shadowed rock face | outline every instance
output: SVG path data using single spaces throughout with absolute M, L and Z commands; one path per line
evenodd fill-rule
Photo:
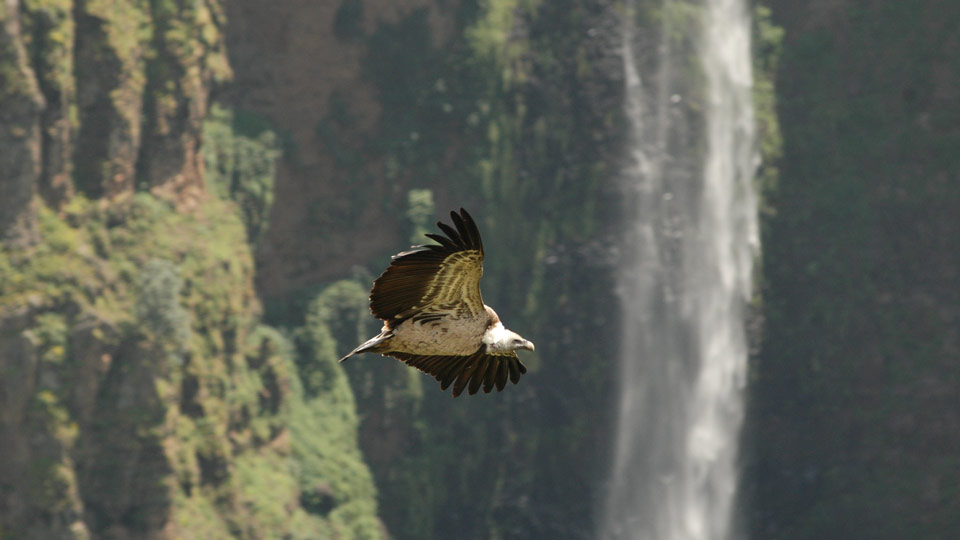
M 342 373 L 326 382 L 338 393 L 332 403 L 304 398 L 290 349 L 278 332 L 260 325 L 250 248 L 238 207 L 205 193 L 201 152 L 202 126 L 214 86 L 231 75 L 223 44 L 224 13 L 220 1 L 3 0 L 0 12 L 0 458 L 0 537 L 121 539 L 290 535 L 325 538 L 340 532 L 366 538 L 382 537 L 372 483 L 356 449 L 356 422 L 350 390 Z M 347 483 L 331 479 L 332 460 L 353 475 Z M 304 488 L 289 470 L 293 453 L 303 464 Z M 319 411 L 339 411 L 320 430 L 311 426 Z
M 71 109 L 76 103 L 76 84 L 74 56 L 76 38 L 73 8 L 70 2 L 61 0 L 48 3 L 21 2 L 24 11 L 25 33 L 31 50 L 33 66 L 38 84 L 46 103 L 41 116 L 41 142 L 42 162 L 38 190 L 46 203 L 56 209 L 60 209 L 74 194 L 73 171 L 73 155 L 77 125 Z
M 201 125 L 213 85 L 229 77 L 221 29 L 225 18 L 219 1 L 182 5 L 165 2 L 130 2 L 116 6 L 89 0 L 77 11 L 76 34 L 77 105 L 79 113 L 76 172 L 78 186 L 92 197 L 111 196 L 132 191 L 138 181 L 190 206 L 203 190 L 201 157 L 199 153 Z
M 204 190 L 202 157 L 200 152 L 202 123 L 208 112 L 210 96 L 215 87 L 230 78 L 231 72 L 226 55 L 223 29 L 227 23 L 221 2 L 187 3 L 183 6 L 160 2 L 152 4 L 152 19 L 154 28 L 150 45 L 155 54 L 147 62 L 146 82 L 147 90 L 144 101 L 145 120 L 142 145 L 138 163 L 138 176 L 151 188 L 167 192 L 185 204 L 192 204 Z
M 266 297 L 281 297 L 310 285 L 326 282 L 348 274 L 357 261 L 368 261 L 407 243 L 397 216 L 401 216 L 408 188 L 425 186 L 420 178 L 393 177 L 385 172 L 382 153 L 364 145 L 379 135 L 382 104 L 364 61 L 383 52 L 368 49 L 367 38 L 381 25 L 394 24 L 423 12 L 430 36 L 423 36 L 438 48 L 451 39 L 456 4 L 423 0 L 382 0 L 317 2 L 301 0 L 276 5 L 255 0 L 242 0 L 227 3 L 227 38 L 235 83 L 227 98 L 239 107 L 268 117 L 285 139 L 285 159 L 278 171 L 275 202 L 258 255 L 258 290 Z M 358 154 L 359 163 L 353 163 L 347 154 Z M 361 201 L 378 201 L 382 204 L 357 204 Z
M 18 2 L 6 0 L 0 19 L 0 69 L 3 74 L 0 83 L 4 86 L 0 92 L 0 168 L 3 176 L 0 182 L 0 241 L 11 246 L 26 246 L 38 241 L 35 210 L 32 199 L 36 189 L 36 181 L 40 171 L 40 129 L 39 116 L 43 106 L 43 98 L 40 92 L 22 40 Z
M 137 155 L 140 146 L 144 85 L 145 52 L 150 29 L 147 25 L 149 14 L 146 6 L 137 1 L 116 6 L 94 1 L 81 3 L 77 12 L 76 24 L 77 36 L 76 44 L 77 102 L 79 129 L 76 145 L 76 178 L 79 189 L 92 198 L 112 197 L 133 191 Z
M 356 448 L 356 419 L 352 395 L 333 353 L 298 360 L 325 369 L 323 394 L 305 396 L 290 346 L 278 331 L 259 325 L 259 307 L 253 288 L 253 262 L 244 227 L 233 205 L 211 197 L 187 213 L 147 193 L 111 203 L 73 201 L 62 221 L 46 211 L 39 223 L 46 243 L 34 248 L 1 251 L 0 328 L 0 530 L 16 538 L 106 538 L 119 539 L 205 537 L 211 531 L 246 531 L 233 536 L 252 538 L 298 533 L 325 539 L 333 527 L 367 539 L 381 537 L 372 482 Z M 349 479 L 335 476 L 342 468 L 350 471 Z
M 4 67 L 3 117 L 0 121 L 5 175 L 0 222 L 6 237 L 30 238 L 30 212 L 18 210 L 29 206 L 32 193 L 39 193 L 50 206 L 59 209 L 72 197 L 75 187 L 92 199 L 132 193 L 137 181 L 183 204 L 193 204 L 204 191 L 200 153 L 201 126 L 213 86 L 230 76 L 223 43 L 224 16 L 220 2 L 206 2 L 177 7 L 175 3 L 137 1 L 117 2 L 89 1 L 7 2 L 0 39 L 0 62 Z
M 957 62 L 959 4 L 945 0 L 889 4 L 834 0 L 804 3 L 772 0 L 773 21 L 785 30 L 777 79 L 778 114 L 783 133 L 783 157 L 764 244 L 766 338 L 756 362 L 755 408 L 756 490 L 753 538 L 954 538 L 957 534 L 956 448 L 960 447 L 960 410 L 956 406 L 960 258 L 958 221 L 960 145 L 960 67 Z

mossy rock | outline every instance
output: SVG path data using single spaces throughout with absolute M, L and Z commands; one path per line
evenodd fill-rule
M 324 386 L 306 397 L 291 344 L 276 330 L 259 325 L 259 309 L 252 283 L 253 265 L 244 225 L 230 202 L 211 198 L 190 214 L 178 212 L 172 203 L 141 193 L 106 207 L 77 196 L 64 210 L 63 217 L 42 209 L 40 223 L 47 242 L 28 250 L 4 250 L 0 255 L 0 327 L 20 337 L 7 347 L 21 343 L 32 359 L 31 367 L 9 364 L 0 368 L 15 369 L 35 382 L 24 386 L 25 406 L 5 408 L 4 421 L 21 422 L 24 415 L 33 418 L 29 434 L 45 451 L 15 454 L 11 463 L 46 479 L 28 484 L 44 488 L 30 496 L 32 506 L 84 523 L 76 510 L 82 506 L 94 519 L 85 525 L 93 536 L 118 525 L 134 534 L 147 535 L 173 522 L 182 535 L 317 538 L 335 534 L 342 538 L 379 538 L 374 486 L 357 447 L 354 399 L 334 359 Z M 336 505 L 321 512 L 300 494 L 320 484 L 330 485 Z M 0 523 L 17 534 L 31 530 L 15 517 L 2 517 Z M 82 457 L 70 458 L 81 447 Z

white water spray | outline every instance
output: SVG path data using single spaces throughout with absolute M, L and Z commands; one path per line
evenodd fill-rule
M 745 0 L 703 0 L 703 22 L 697 42 L 704 83 L 703 135 L 692 135 L 683 90 L 696 85 L 679 80 L 684 53 L 671 35 L 676 29 L 664 27 L 656 55 L 652 74 L 638 66 L 638 57 L 636 31 L 627 23 L 623 54 L 628 116 L 633 133 L 631 163 L 623 173 L 629 207 L 624 246 L 625 256 L 618 276 L 624 303 L 620 408 L 612 474 L 599 537 L 605 540 L 725 540 L 741 536 L 734 529 L 733 511 L 738 489 L 737 447 L 743 416 L 743 391 L 748 350 L 745 332 L 745 306 L 751 294 L 753 262 L 758 248 L 755 196 L 751 187 L 756 160 L 751 88 L 750 21 Z

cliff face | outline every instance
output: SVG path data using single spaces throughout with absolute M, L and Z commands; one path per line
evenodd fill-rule
M 296 364 L 336 366 L 333 355 L 296 359 L 292 346 L 275 330 L 258 324 L 258 305 L 252 287 L 253 265 L 243 226 L 231 204 L 209 199 L 187 214 L 147 193 L 139 193 L 130 200 L 104 206 L 78 198 L 65 207 L 62 219 L 44 207 L 39 215 L 43 244 L 32 250 L 6 249 L 0 262 L 3 294 L 0 298 L 0 366 L 3 370 L 0 464 L 0 531 L 12 538 L 174 538 L 178 537 L 249 538 L 287 534 L 295 538 L 379 536 L 373 485 L 356 447 L 356 420 L 352 395 L 343 374 L 333 369 L 320 389 L 303 389 Z
M 2 59 L 4 78 L 4 120 L 6 159 L 13 177 L 22 179 L 5 185 L 11 196 L 4 197 L 3 224 L 31 220 L 18 208 L 31 206 L 30 194 L 39 192 L 54 209 L 65 203 L 76 189 L 95 199 L 132 193 L 137 183 L 176 192 L 184 200 L 202 190 L 199 139 L 211 85 L 229 75 L 220 28 L 224 23 L 222 9 L 217 2 L 183 6 L 175 2 L 120 2 L 52 0 L 9 1 L 3 12 Z M 3 228 L 9 233 L 29 238 L 30 225 Z
M 3 17 L 0 29 L 0 71 L 3 90 L 0 99 L 0 144 L 4 150 L 0 162 L 6 177 L 0 188 L 0 238 L 5 244 L 18 245 L 28 245 L 36 242 L 36 209 L 33 202 L 33 196 L 37 188 L 35 179 L 40 170 L 40 136 L 39 115 L 44 103 L 23 42 L 18 2 L 6 1 L 0 11 Z
M 956 405 L 960 266 L 957 171 L 960 166 L 960 117 L 955 103 L 960 95 L 960 68 L 956 60 L 960 6 L 950 1 L 917 4 L 839 1 L 812 3 L 770 1 L 774 22 L 785 30 L 776 87 L 784 153 L 764 244 L 766 337 L 758 358 L 754 395 L 757 491 L 754 536 L 766 538 L 951 538 L 957 535 L 957 480 L 960 419 Z
M 426 223 L 416 221 L 424 187 L 433 195 L 426 213 L 443 217 L 449 209 L 465 205 L 477 219 L 489 247 L 483 286 L 486 299 L 515 330 L 538 337 L 538 356 L 527 359 L 532 374 L 500 394 L 452 401 L 428 379 L 396 363 L 368 356 L 346 363 L 361 413 L 360 442 L 380 490 L 380 511 L 390 532 L 400 538 L 591 537 L 596 484 L 591 481 L 606 474 L 602 445 L 609 420 L 609 360 L 616 345 L 612 306 L 612 227 L 616 219 L 615 188 L 606 183 L 618 160 L 620 91 L 616 12 L 604 2 L 554 2 L 535 5 L 515 1 L 447 3 L 345 1 L 265 7 L 255 1 L 232 4 L 230 50 L 237 83 L 228 99 L 269 117 L 279 126 L 286 154 L 278 179 L 276 203 L 258 250 L 259 286 L 272 318 L 294 324 L 303 319 L 332 321 L 329 339 L 342 354 L 376 331 L 365 306 L 370 281 L 386 261 Z
M 276 329 L 261 325 L 251 245 L 263 223 L 279 147 L 270 128 L 244 126 L 230 110 L 209 110 L 209 95 L 230 74 L 223 43 L 224 16 L 220 2 L 7 0 L 0 11 L 0 142 L 4 172 L 0 205 L 0 458 L 0 538 L 380 538 L 384 533 L 376 515 L 376 491 L 357 447 L 357 419 L 351 390 L 331 351 L 294 345 Z M 300 376 L 304 365 L 326 376 L 307 388 Z
M 335 2 L 296 1 L 275 5 L 254 0 L 228 2 L 227 40 L 236 78 L 228 99 L 241 108 L 266 116 L 282 135 L 287 154 L 278 171 L 274 208 L 258 256 L 258 287 L 267 298 L 295 296 L 304 290 L 348 274 L 355 263 L 380 256 L 406 241 L 404 222 L 398 219 L 405 207 L 407 185 L 429 187 L 443 182 L 436 178 L 415 178 L 402 171 L 391 171 L 383 150 L 374 143 L 381 135 L 383 101 L 369 70 L 372 60 L 394 53 L 370 47 L 369 36 L 381 29 L 415 19 L 424 23 L 419 35 L 396 33 L 397 41 L 385 46 L 402 49 L 408 41 L 425 40 L 424 47 L 443 48 L 452 37 L 458 3 L 421 0 L 347 0 Z M 420 77 L 438 76 L 427 65 L 420 65 Z M 413 75 L 402 73 L 394 66 L 398 86 Z
M 554 386 L 574 391 L 581 382 L 575 364 L 589 357 L 602 364 L 615 340 L 607 334 L 603 345 L 570 343 L 569 332 L 609 329 L 595 313 L 611 301 L 606 248 L 592 210 L 564 222 L 566 197 L 596 209 L 608 195 L 590 193 L 600 176 L 609 119 L 602 109 L 616 103 L 618 83 L 604 75 L 580 88 L 577 58 L 605 58 L 608 51 L 588 46 L 584 30 L 610 13 L 595 5 L 574 3 L 536 13 L 509 2 L 492 6 L 344 2 L 334 10 L 314 3 L 264 12 L 258 3 L 231 3 L 231 23 L 217 3 L 57 1 L 4 3 L 4 115 L 3 134 L 10 142 L 11 197 L 3 199 L 4 244 L 0 264 L 0 349 L 2 428 L 0 479 L 0 537 L 146 538 L 203 537 L 382 538 L 372 476 L 359 456 L 358 434 L 383 491 L 384 515 L 397 535 L 413 538 L 490 535 L 491 530 L 557 532 L 574 523 L 587 536 L 590 496 L 566 507 L 554 506 L 595 472 L 593 437 L 606 424 L 536 400 L 562 401 Z M 478 399 L 444 415 L 448 395 L 420 391 L 421 376 L 395 363 L 373 375 L 360 363 L 350 369 L 365 420 L 359 424 L 352 391 L 335 358 L 368 332 L 365 298 L 371 276 L 357 262 L 376 268 L 424 222 L 406 218 L 412 188 L 420 188 L 421 213 L 462 203 L 480 216 L 485 236 L 503 248 L 487 271 L 494 305 L 523 332 L 539 333 L 557 345 L 544 349 L 571 365 L 516 393 Z M 283 332 L 261 324 L 250 247 L 260 242 L 261 289 L 271 303 L 292 292 L 308 300 L 280 308 Z M 566 30 L 582 37 L 559 45 L 563 63 L 532 66 L 529 50 L 552 42 L 550 29 L 570 8 L 584 16 Z M 606 410 L 603 393 L 576 396 L 573 407 Z M 525 444 L 516 434 L 553 421 L 540 444 Z M 542 305 L 531 301 L 529 291 L 555 286 L 560 293 Z M 537 519 L 522 510 L 532 482 L 543 485 L 534 498 Z M 209 97 L 218 87 L 236 109 L 209 106 Z M 554 109 L 539 107 L 545 100 L 562 104 L 564 121 L 553 126 Z M 577 193 L 557 189 L 573 178 L 588 178 Z M 224 28 L 231 31 L 233 69 L 224 55 Z M 595 299 L 587 319 L 575 307 L 587 296 Z M 598 366 L 587 377 L 595 387 L 607 380 Z M 527 135 L 538 143 L 527 150 L 513 146 Z M 230 88 L 217 86 L 235 69 L 238 81 Z M 540 472 L 525 469 L 535 459 L 550 464 Z M 462 470 L 462 481 L 450 482 L 452 470 Z M 472 511 L 479 488 L 484 503 Z
M 397 538 L 592 538 L 605 477 L 614 369 L 619 328 L 613 282 L 619 194 L 613 183 L 623 149 L 619 3 L 595 0 L 457 2 L 346 0 L 336 2 L 5 0 L 0 5 L 0 376 L 0 538 L 378 538 L 390 531 Z M 809 4 L 771 0 L 774 24 L 758 24 L 758 106 L 764 138 L 765 236 L 763 310 L 767 335 L 754 361 L 750 483 L 753 535 L 765 538 L 955 538 L 956 408 L 957 234 L 957 66 L 954 3 L 870 6 L 842 0 Z M 365 306 L 370 282 L 392 253 L 452 207 L 470 208 L 488 242 L 484 296 L 509 326 L 538 342 L 523 381 L 498 394 L 452 400 L 428 379 L 398 363 L 369 356 L 338 366 L 337 357 L 377 330 Z M 637 20 L 658 21 L 655 4 L 642 3 Z
M 427 378 L 393 361 L 367 356 L 346 363 L 361 413 L 360 443 L 380 491 L 380 512 L 390 532 L 400 538 L 591 538 L 600 483 L 607 471 L 603 442 L 609 438 L 611 368 L 617 333 L 612 277 L 616 190 L 610 183 L 621 150 L 621 90 L 617 12 L 605 2 L 569 1 L 535 4 L 508 1 L 422 4 L 346 1 L 330 6 L 313 3 L 268 9 L 256 2 L 238 2 L 229 12 L 237 35 L 228 41 L 238 84 L 229 98 L 264 114 L 279 125 L 286 154 L 278 180 L 276 204 L 258 252 L 259 282 L 271 318 L 282 322 L 325 321 L 331 333 L 310 334 L 344 354 L 375 331 L 365 305 L 370 281 L 392 254 L 426 224 L 415 220 L 424 203 L 422 187 L 433 193 L 425 213 L 443 217 L 449 209 L 465 205 L 478 220 L 488 248 L 483 285 L 485 299 L 513 329 L 537 338 L 537 354 L 525 358 L 531 371 L 519 384 L 498 394 L 452 400 Z

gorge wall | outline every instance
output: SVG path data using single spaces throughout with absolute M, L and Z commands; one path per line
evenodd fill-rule
M 616 174 L 622 167 L 628 128 L 623 117 L 622 3 L 610 0 L 312 1 L 4 0 L 0 5 L 0 501 L 0 538 L 593 538 L 604 493 L 613 423 L 615 363 L 620 337 L 614 274 L 622 230 Z M 743 505 L 750 536 L 761 538 L 955 538 L 960 420 L 955 406 L 958 350 L 958 125 L 957 4 L 946 0 L 917 3 L 828 0 L 810 3 L 769 0 L 755 4 L 756 109 L 760 139 L 763 239 L 759 344 L 751 359 Z M 474 213 L 489 248 L 483 293 L 509 326 L 538 343 L 523 381 L 499 394 L 453 400 L 426 378 L 397 363 L 372 356 L 337 365 L 336 358 L 376 331 L 365 306 L 370 281 L 396 251 L 459 205 Z M 640 22 L 696 20 L 690 2 L 637 2 Z M 638 64 L 655 60 L 641 51 L 657 34 L 638 30 Z
M 346 1 L 332 9 L 306 2 L 267 12 L 257 3 L 7 1 L 3 8 L 4 157 L 14 174 L 4 179 L 0 307 L 4 463 L 0 470 L 0 536 L 22 538 L 324 537 L 351 538 L 428 538 L 590 534 L 594 496 L 575 497 L 597 474 L 608 402 L 606 361 L 616 344 L 605 307 L 612 303 L 610 249 L 615 216 L 604 211 L 616 194 L 602 184 L 616 151 L 618 121 L 607 113 L 620 99 L 612 46 L 602 37 L 615 30 L 616 16 L 604 2 L 564 2 L 539 7 L 522 3 L 385 3 Z M 370 330 L 364 299 L 372 274 L 435 213 L 454 204 L 470 207 L 496 252 L 487 268 L 488 299 L 520 331 L 538 334 L 545 357 L 563 360 L 511 393 L 449 403 L 449 395 L 422 390 L 420 376 L 395 363 L 373 371 L 367 362 L 337 367 L 336 356 Z
M 754 428 L 750 437 L 756 460 L 745 476 L 755 482 L 753 536 L 760 538 L 951 538 L 960 530 L 956 514 L 960 415 L 955 403 L 960 345 L 956 324 L 960 321 L 959 207 L 960 123 L 956 103 L 960 93 L 960 68 L 955 55 L 960 6 L 947 0 L 916 4 L 849 1 L 795 2 L 771 0 L 772 21 L 784 30 L 782 49 L 768 46 L 766 58 L 779 55 L 779 67 L 775 70 L 777 111 L 783 134 L 778 186 L 769 191 L 764 242 L 764 340 L 756 359 L 752 404 Z
M 210 107 L 210 97 L 231 75 L 224 47 L 224 14 L 221 2 L 9 0 L 0 7 L 0 140 L 2 146 L 0 300 L 0 538 L 380 538 L 386 535 L 376 512 L 376 492 L 357 445 L 357 420 L 352 393 L 331 352 L 316 346 L 307 329 L 286 334 L 262 324 L 254 279 L 251 233 L 260 224 L 256 210 L 268 203 L 273 163 L 280 150 L 272 133 L 243 126 L 231 110 Z M 305 387 L 296 366 L 308 363 L 326 376 Z

